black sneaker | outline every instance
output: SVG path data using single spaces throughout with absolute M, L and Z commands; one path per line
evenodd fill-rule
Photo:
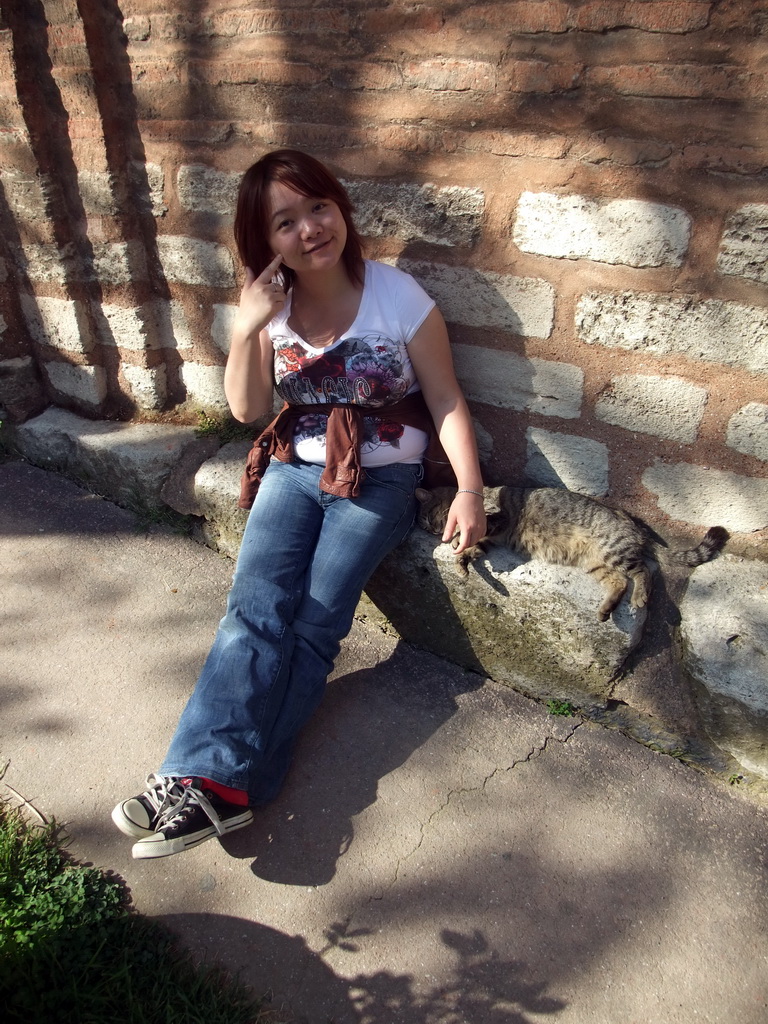
M 160 816 L 172 805 L 183 796 L 184 788 L 177 777 L 160 775 L 152 773 L 146 779 L 147 790 L 141 794 L 119 803 L 112 812 L 112 820 L 121 832 L 135 839 L 140 839 L 153 835 Z
M 175 788 L 172 794 L 172 800 L 158 817 L 154 832 L 133 845 L 132 854 L 135 859 L 147 859 L 163 857 L 183 852 L 217 835 L 221 836 L 252 823 L 253 815 L 251 809 L 242 805 L 229 803 L 209 790 L 202 790 L 202 780 L 194 777 L 179 784 L 183 786 L 183 793 L 179 797 Z

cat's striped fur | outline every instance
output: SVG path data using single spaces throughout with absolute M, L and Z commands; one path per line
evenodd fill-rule
M 456 556 L 457 572 L 467 576 L 467 564 L 486 553 L 488 544 L 504 545 L 560 565 L 578 566 L 595 575 L 608 593 L 598 609 L 598 620 L 605 621 L 617 606 L 632 581 L 631 608 L 642 608 L 650 595 L 651 577 L 647 562 L 650 539 L 645 530 L 626 513 L 608 507 L 592 498 L 561 488 L 522 488 L 501 486 L 484 488 L 484 504 L 488 522 L 487 534 L 480 542 Z M 429 491 L 419 488 L 416 493 L 420 503 L 418 522 L 421 528 L 442 536 L 455 489 L 442 487 Z M 688 566 L 695 566 L 711 560 L 729 537 L 723 527 L 712 527 L 696 547 L 672 553 L 672 557 Z

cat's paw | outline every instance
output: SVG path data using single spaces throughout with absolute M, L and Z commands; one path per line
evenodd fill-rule
M 455 556 L 456 568 L 458 573 L 463 576 L 468 576 L 468 568 L 471 563 L 482 556 L 485 553 L 482 547 L 476 545 L 466 549 L 462 553 Z
M 455 555 L 455 564 L 456 572 L 463 577 L 468 577 L 468 564 L 470 560 L 464 556 L 465 554 Z

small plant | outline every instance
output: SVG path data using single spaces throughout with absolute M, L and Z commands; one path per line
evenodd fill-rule
M 223 445 L 233 441 L 246 440 L 252 440 L 256 434 L 253 426 L 236 421 L 232 417 L 220 418 L 212 416 L 201 410 L 198 414 L 199 425 L 195 432 L 198 437 L 218 436 Z
M 153 527 L 161 527 L 170 530 L 175 533 L 188 536 L 192 531 L 194 517 L 176 512 L 175 510 L 166 505 L 151 505 L 136 495 L 132 500 L 127 503 L 128 507 L 137 517 L 135 528 L 138 533 L 147 533 Z
M 547 703 L 547 708 L 549 713 L 554 716 L 570 717 L 576 714 L 575 708 L 569 701 L 556 699 L 550 699 Z
M 0 801 L 0 1000 L 5 1021 L 105 1024 L 165 1024 L 172 1021 L 187 1024 L 251 1024 L 265 1020 L 264 1012 L 245 988 L 217 967 L 197 966 L 186 952 L 180 952 L 168 930 L 132 911 L 123 881 L 93 868 L 72 863 L 62 849 L 65 838 L 56 824 L 31 825 L 19 811 Z
M 744 781 L 744 776 L 738 773 L 734 773 L 729 777 L 728 781 L 729 785 L 738 785 Z

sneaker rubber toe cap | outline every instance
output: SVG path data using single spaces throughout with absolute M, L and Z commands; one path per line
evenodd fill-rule
M 129 837 L 140 839 L 153 835 L 154 831 L 146 808 L 138 798 L 131 798 L 117 805 L 112 812 L 112 820 L 119 830 Z

